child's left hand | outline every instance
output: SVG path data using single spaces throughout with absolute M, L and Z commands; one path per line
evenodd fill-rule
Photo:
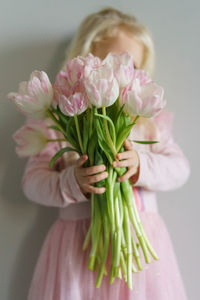
M 139 163 L 140 163 L 139 158 L 139 157 L 136 150 L 134 150 L 130 142 L 126 139 L 124 142 L 124 146 L 127 151 L 122 152 L 117 154 L 117 159 L 118 157 L 119 161 L 113 161 L 113 166 L 116 167 L 128 167 L 128 171 L 122 176 L 118 178 L 118 182 L 119 180 L 121 182 L 126 180 L 138 173 Z M 119 160 L 124 159 L 121 161 Z

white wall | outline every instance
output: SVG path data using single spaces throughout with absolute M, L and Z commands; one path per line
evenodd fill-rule
M 1 0 L 0 17 L 1 22 L 0 31 L 0 95 L 1 99 L 0 120 L 1 141 L 0 170 L 0 232 L 1 236 L 0 257 L 0 270 L 1 274 L 0 287 L 0 299 L 5 300 L 25 300 L 35 264 L 43 241 L 50 226 L 57 217 L 57 209 L 45 207 L 32 203 L 25 198 L 21 189 L 21 179 L 26 160 L 20 160 L 15 153 L 15 146 L 11 136 L 23 123 L 24 118 L 7 99 L 5 95 L 11 91 L 16 91 L 20 81 L 27 80 L 31 71 L 37 69 L 46 71 L 50 75 L 50 79 L 54 79 L 63 56 L 66 45 L 79 24 L 86 15 L 108 5 L 114 5 L 118 8 L 136 15 L 152 31 L 157 53 L 156 81 L 164 87 L 169 109 L 175 112 L 174 135 L 177 142 L 182 148 L 190 163 L 192 172 L 189 180 L 183 187 L 177 190 L 158 194 L 158 200 L 160 211 L 168 227 L 175 249 L 185 285 L 190 300 L 196 300 L 200 292 L 198 281 L 199 275 L 199 236 L 198 229 L 200 225 L 199 210 L 198 180 L 199 170 L 199 148 L 198 115 L 200 107 L 199 58 L 200 42 L 199 38 L 200 34 L 200 5 L 198 0 L 186 1 L 182 0 L 154 1 L 143 0 L 137 1 L 68 1 L 49 1 Z

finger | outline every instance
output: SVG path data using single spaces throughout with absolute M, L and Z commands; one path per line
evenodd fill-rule
M 128 179 L 136 173 L 136 172 L 135 168 L 130 168 L 124 175 L 118 178 L 119 183 L 120 182 L 124 181 Z
M 85 185 L 84 188 L 87 192 L 91 193 L 100 194 L 104 193 L 106 189 L 104 188 L 106 187 L 102 187 L 98 188 L 90 185 Z
M 128 139 L 125 139 L 124 144 L 125 149 L 129 150 L 133 149 L 133 147 L 131 143 Z
M 129 159 L 120 161 L 116 162 L 113 162 L 113 166 L 116 167 L 129 167 L 134 166 L 134 160 L 132 159 Z
M 82 171 L 83 176 L 86 176 L 95 174 L 100 172 L 105 171 L 106 167 L 106 166 L 102 164 L 102 165 L 87 167 L 89 168 L 84 168 Z
M 88 158 L 87 154 L 82 155 L 77 161 L 76 164 L 77 167 L 81 167 Z
M 131 151 L 127 151 L 123 152 L 117 154 L 117 158 L 120 159 L 130 158 L 134 156 L 134 153 L 132 149 Z
M 108 173 L 107 172 L 103 172 L 103 173 L 96 175 L 85 177 L 86 179 L 87 177 L 86 182 L 89 183 L 93 183 L 98 182 L 108 177 Z

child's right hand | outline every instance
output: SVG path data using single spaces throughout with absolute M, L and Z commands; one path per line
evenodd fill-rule
M 88 168 L 82 167 L 85 162 L 88 158 L 87 154 L 83 154 L 77 161 L 75 167 L 75 177 L 79 185 L 81 190 L 84 194 L 91 193 L 101 194 L 105 192 L 105 187 L 96 187 L 92 185 L 91 184 L 102 180 L 106 178 L 107 178 L 108 174 L 105 170 L 106 170 L 106 166 L 102 164 L 102 165 L 87 167 Z

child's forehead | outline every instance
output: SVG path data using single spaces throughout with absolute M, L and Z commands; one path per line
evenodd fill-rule
M 132 28 L 126 24 L 119 24 L 117 25 L 113 25 L 109 26 L 100 34 L 101 38 L 105 39 L 111 37 L 122 35 L 124 34 L 132 36 L 134 31 L 133 32 L 133 28 Z
M 139 68 L 142 62 L 144 53 L 144 47 L 142 43 L 136 39 L 135 39 L 133 34 L 120 29 L 118 29 L 118 31 L 113 35 L 105 37 L 97 42 L 94 43 L 93 48 L 93 54 L 98 56 L 102 58 L 102 59 L 110 52 L 118 53 L 119 54 L 126 51 L 130 53 L 129 54 L 133 56 L 136 66 L 137 67 Z

